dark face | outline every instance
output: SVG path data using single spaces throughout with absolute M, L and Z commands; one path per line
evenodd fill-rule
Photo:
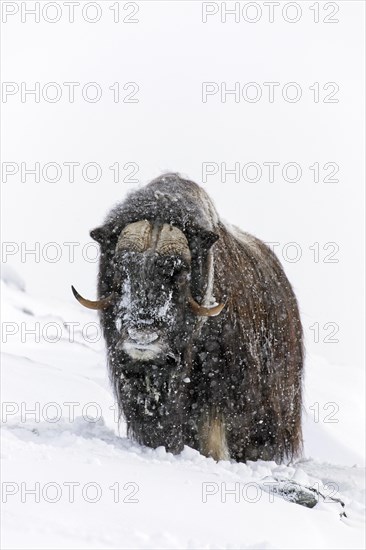
M 125 225 L 119 236 L 109 264 L 103 268 L 112 275 L 111 284 L 114 294 L 113 305 L 104 313 L 105 333 L 109 349 L 116 360 L 122 354 L 135 361 L 165 360 L 167 356 L 177 356 L 184 346 L 187 327 L 193 324 L 194 318 L 187 304 L 190 282 L 191 254 L 186 237 L 177 227 L 164 223 L 156 223 L 143 220 Z M 122 359 L 121 364 L 127 363 Z
M 220 304 L 207 307 L 196 302 L 191 292 L 201 300 L 205 292 L 204 281 L 210 282 L 209 272 L 205 267 L 205 255 L 218 236 L 210 231 L 201 230 L 191 242 L 192 253 L 186 235 L 179 228 L 167 223 L 142 220 L 126 225 L 120 232 L 118 238 L 112 237 L 110 229 L 98 228 L 91 232 L 91 236 L 102 245 L 102 252 L 99 276 L 99 292 L 104 297 L 95 302 L 85 299 L 72 287 L 76 299 L 86 307 L 101 310 L 101 319 L 111 361 L 113 365 L 126 364 L 126 356 L 134 362 L 149 361 L 154 360 L 164 362 L 168 357 L 177 358 L 189 343 L 199 317 L 219 315 L 225 304 Z
M 119 250 L 115 256 L 114 287 L 117 291 L 117 299 L 113 309 L 113 339 L 117 350 L 124 352 L 132 359 L 139 361 L 150 361 L 160 358 L 164 359 L 167 355 L 176 355 L 184 344 L 187 324 L 193 322 L 192 315 L 188 310 L 186 297 L 189 290 L 189 283 L 190 265 L 184 257 L 176 251 L 169 254 L 162 254 L 151 248 L 141 252 L 127 249 Z

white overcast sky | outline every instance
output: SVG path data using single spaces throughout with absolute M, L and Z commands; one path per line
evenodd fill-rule
M 92 299 L 96 294 L 97 264 L 85 260 L 79 250 L 90 241 L 89 230 L 101 223 L 108 210 L 136 184 L 114 183 L 110 166 L 118 162 L 125 178 L 124 164 L 138 164 L 137 178 L 142 185 L 166 170 L 178 171 L 202 184 L 202 162 L 232 165 L 254 162 L 262 166 L 262 178 L 257 182 L 234 181 L 233 175 L 222 182 L 220 172 L 207 178 L 204 186 L 214 200 L 221 216 L 265 241 L 281 243 L 276 249 L 298 296 L 309 349 L 350 368 L 361 364 L 364 337 L 363 310 L 364 243 L 363 236 L 364 188 L 364 3 L 360 1 L 337 2 L 339 23 L 323 23 L 324 18 L 331 15 L 320 2 L 320 22 L 315 24 L 310 2 L 301 1 L 301 19 L 295 23 L 286 22 L 282 15 L 283 2 L 270 24 L 266 7 L 258 1 L 263 16 L 255 23 L 229 18 L 223 23 L 218 12 L 202 22 L 202 2 L 138 2 L 137 23 L 113 23 L 112 2 L 101 2 L 102 17 L 96 24 L 85 22 L 75 7 L 75 23 L 69 23 L 66 8 L 61 4 L 61 20 L 53 25 L 43 19 L 36 24 L 30 15 L 23 24 L 19 12 L 2 25 L 2 81 L 30 87 L 56 81 L 64 92 L 59 102 L 35 101 L 30 95 L 22 104 L 20 90 L 2 103 L 2 162 L 26 163 L 27 168 L 56 161 L 63 169 L 59 182 L 36 181 L 30 174 L 22 183 L 20 171 L 2 182 L 2 240 L 19 248 L 19 253 L 1 258 L 22 274 L 30 293 L 71 301 L 70 283 Z M 202 82 L 226 83 L 227 88 L 256 81 L 264 95 L 256 104 L 229 96 L 221 102 L 219 92 L 202 102 Z M 37 246 L 51 254 L 50 242 L 58 243 L 63 257 L 55 263 L 29 255 L 23 263 L 20 250 Z M 118 82 L 124 96 L 133 89 L 123 90 L 125 82 L 138 83 L 137 103 L 114 103 L 110 86 Z M 322 170 L 325 163 L 337 163 L 339 182 L 314 182 L 314 171 L 308 168 L 318 161 L 322 180 L 332 169 Z M 332 332 L 322 327 L 328 322 L 339 325 L 338 344 L 313 341 L 313 323 L 319 323 L 321 340 Z M 83 179 L 80 167 L 89 162 L 98 163 L 103 172 L 100 181 L 91 184 Z M 79 90 L 88 82 L 97 82 L 103 93 L 99 102 L 89 103 L 83 99 Z M 299 182 L 285 182 L 280 174 L 284 164 L 295 161 L 303 169 Z M 284 84 L 295 81 L 302 90 L 302 98 L 293 104 L 281 98 Z M 297 242 L 303 254 L 298 262 L 285 261 L 281 253 L 286 243 Z M 322 99 L 334 89 L 322 87 L 332 81 L 338 85 L 337 103 L 324 103 Z M 334 248 L 322 249 L 326 243 L 336 243 L 340 250 L 334 256 L 339 263 L 326 263 L 322 261 Z M 79 162 L 74 182 L 70 182 L 64 162 Z M 77 82 L 74 104 L 68 103 L 66 82 Z M 280 163 L 274 182 L 269 182 L 267 162 Z M 71 263 L 66 242 L 81 243 L 76 249 L 75 261 Z M 273 103 L 269 102 L 267 82 L 278 82 Z M 318 81 L 320 102 L 314 102 L 314 91 L 308 88 Z M 121 12 L 121 18 L 135 10 L 133 6 Z M 319 242 L 320 261 L 315 263 L 316 246 Z

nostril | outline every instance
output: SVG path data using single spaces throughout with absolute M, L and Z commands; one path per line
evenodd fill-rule
M 128 334 L 131 339 L 140 344 L 148 344 L 153 342 L 157 340 L 159 335 L 155 332 L 143 330 L 133 329 L 135 328 L 129 328 L 128 330 Z

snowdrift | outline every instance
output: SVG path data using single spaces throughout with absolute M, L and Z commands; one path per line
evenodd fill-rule
M 327 363 L 322 357 L 308 357 L 306 367 L 304 417 L 305 446 L 303 459 L 289 465 L 261 461 L 242 464 L 225 461 L 216 463 L 187 447 L 178 457 L 165 452 L 164 448 L 153 449 L 144 448 L 126 439 L 124 423 L 119 424 L 106 372 L 104 346 L 96 315 L 79 307 L 72 298 L 66 303 L 50 299 L 46 303 L 26 293 L 24 281 L 15 273 L 6 268 L 1 282 L 2 304 L 2 544 L 4 548 L 100 549 L 127 548 L 243 548 L 259 549 L 364 548 L 364 542 L 363 397 L 363 375 L 356 369 L 352 369 L 352 377 L 347 375 L 347 368 Z M 279 478 L 319 489 L 326 496 L 312 509 L 297 505 L 272 490 Z M 341 507 L 332 497 L 341 498 L 345 505 L 346 517 Z

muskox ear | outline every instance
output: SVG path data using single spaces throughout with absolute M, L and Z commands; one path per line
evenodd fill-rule
M 90 231 L 90 236 L 96 241 L 101 244 L 105 242 L 106 238 L 106 231 L 105 227 L 101 226 L 103 227 L 98 227 Z
M 191 251 L 194 256 L 199 257 L 206 253 L 218 239 L 219 235 L 209 230 L 198 228 L 191 231 L 189 241 Z
M 200 237 L 201 245 L 204 249 L 209 250 L 214 243 L 219 239 L 219 235 L 211 231 L 206 230 L 202 230 L 200 234 Z

